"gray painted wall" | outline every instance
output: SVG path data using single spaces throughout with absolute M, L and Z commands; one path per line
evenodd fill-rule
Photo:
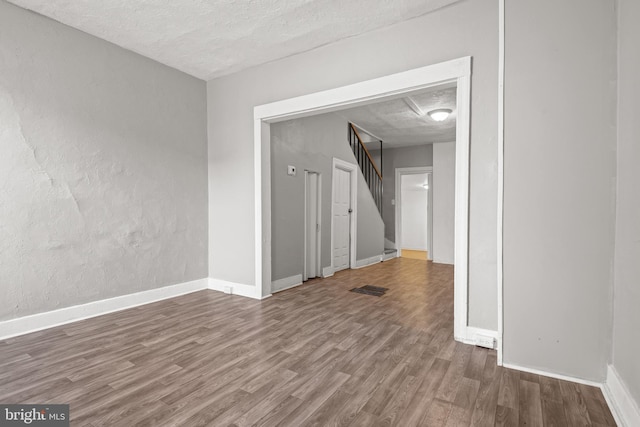
M 640 29 L 637 24 L 640 19 L 640 3 L 634 0 L 619 0 L 618 98 L 617 188 L 614 305 L 613 342 L 613 364 L 635 401 L 640 407 L 640 364 L 638 360 L 640 353 L 640 343 L 637 339 L 640 322 L 640 287 L 638 283 L 640 276 L 640 223 L 640 194 L 638 190 L 640 154 L 640 123 L 638 119 L 640 115 L 640 57 L 637 43 L 640 38 Z
M 331 212 L 332 190 L 332 163 L 334 157 L 358 165 L 347 141 L 347 130 L 348 122 L 337 115 L 329 113 L 311 117 L 286 121 L 271 125 L 272 239 L 272 281 L 303 273 L 304 255 L 304 169 L 320 173 L 322 182 L 321 235 L 321 267 L 331 266 Z M 359 260 L 382 254 L 384 225 L 365 181 L 358 168 L 357 204 L 357 231 L 356 258 Z M 297 176 L 287 176 L 287 165 L 297 166 Z
M 509 2 L 506 9 L 505 144 L 504 255 L 504 362 L 596 381 L 603 381 L 611 342 L 611 297 L 614 237 L 616 69 L 616 26 L 615 3 L 607 0 L 544 0 L 533 2 Z M 471 190 L 477 185 L 472 176 Z
M 207 221 L 206 102 L 204 82 L 56 22 L 0 1 L 0 204 L 0 283 L 3 303 L 0 309 L 0 320 L 8 319 L 207 277 Z
M 433 242 L 432 258 L 435 263 L 454 264 L 455 222 L 455 142 L 433 144 Z M 482 315 L 489 317 L 491 313 L 482 313 Z M 484 320 L 489 321 L 489 318 Z
M 421 146 L 390 148 L 383 148 L 382 160 L 383 170 L 383 218 L 385 225 L 385 238 L 395 243 L 395 204 L 392 203 L 396 199 L 395 192 L 395 168 L 411 167 L 432 166 L 433 156 L 432 144 L 419 145 Z M 372 151 L 372 156 L 379 157 L 380 150 Z
M 253 106 L 340 86 L 469 55 L 473 57 L 471 140 L 470 246 L 469 287 L 475 298 L 469 301 L 469 325 L 497 330 L 496 242 L 497 216 L 497 127 L 498 3 L 494 0 L 476 0 L 457 3 L 439 11 L 362 35 L 349 38 L 314 50 L 256 67 L 208 82 L 209 189 L 210 193 L 209 227 L 209 273 L 211 277 L 249 285 L 255 285 L 254 254 L 246 249 L 254 247 L 254 185 Z M 425 40 L 439 40 L 425 48 L 416 48 Z M 220 201 L 234 200 L 234 210 Z M 482 321 L 488 312 L 490 320 Z

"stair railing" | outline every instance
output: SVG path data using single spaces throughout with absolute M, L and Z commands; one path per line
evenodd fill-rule
M 376 165 L 371 155 L 362 140 L 356 128 L 353 123 L 349 123 L 349 133 L 348 140 L 360 168 L 376 205 L 381 216 L 382 216 L 382 203 L 383 187 L 382 174 Z M 381 163 L 380 168 L 382 168 L 382 141 L 380 141 L 380 153 Z

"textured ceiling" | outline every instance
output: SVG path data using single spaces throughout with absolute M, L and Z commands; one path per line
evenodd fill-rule
M 456 87 L 442 89 L 434 89 L 412 95 L 408 98 L 400 98 L 339 111 L 337 114 L 378 138 L 382 140 L 385 145 L 399 147 L 404 146 L 419 145 L 427 143 L 448 142 L 455 140 L 456 120 Z M 431 119 L 426 113 L 438 108 L 448 108 L 454 111 L 445 121 L 437 122 Z M 361 135 L 365 143 L 369 139 L 365 136 Z M 420 111 L 425 114 L 419 114 L 416 110 Z M 374 143 L 372 148 L 376 148 Z
M 254 0 L 9 0 L 10 2 L 96 36 L 202 79 L 208 79 L 312 49 L 341 39 L 363 33 L 431 12 L 459 0 Z

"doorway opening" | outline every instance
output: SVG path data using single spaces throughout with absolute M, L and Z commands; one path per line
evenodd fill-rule
M 396 176 L 395 182 L 396 186 L 395 197 L 396 241 L 398 256 L 427 260 L 433 260 L 433 192 L 432 167 L 412 167 L 410 168 L 396 168 L 395 172 Z
M 305 170 L 305 200 L 304 217 L 305 221 L 304 226 L 305 231 L 304 238 L 304 253 L 303 282 L 322 275 L 321 266 L 321 226 L 322 222 L 321 217 L 321 175 L 317 172 Z
M 468 320 L 468 229 L 469 177 L 470 96 L 471 56 L 449 61 L 354 84 L 259 106 L 254 108 L 255 210 L 255 244 L 256 298 L 264 298 L 271 294 L 272 272 L 271 247 L 272 241 L 271 190 L 271 146 L 270 125 L 277 122 L 310 116 L 407 96 L 431 88 L 455 85 L 457 89 L 456 99 L 457 111 L 455 150 L 455 245 L 454 282 L 454 338 L 459 341 L 469 341 Z

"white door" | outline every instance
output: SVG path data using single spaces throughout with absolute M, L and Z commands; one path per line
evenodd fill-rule
M 333 177 L 333 210 L 332 227 L 333 233 L 333 265 L 334 271 L 338 271 L 346 269 L 350 267 L 350 216 L 352 211 L 351 202 L 350 172 L 339 168 L 334 168 Z
M 314 172 L 306 172 L 305 209 L 305 261 L 303 279 L 305 281 L 319 276 L 320 235 L 319 210 L 319 174 Z

